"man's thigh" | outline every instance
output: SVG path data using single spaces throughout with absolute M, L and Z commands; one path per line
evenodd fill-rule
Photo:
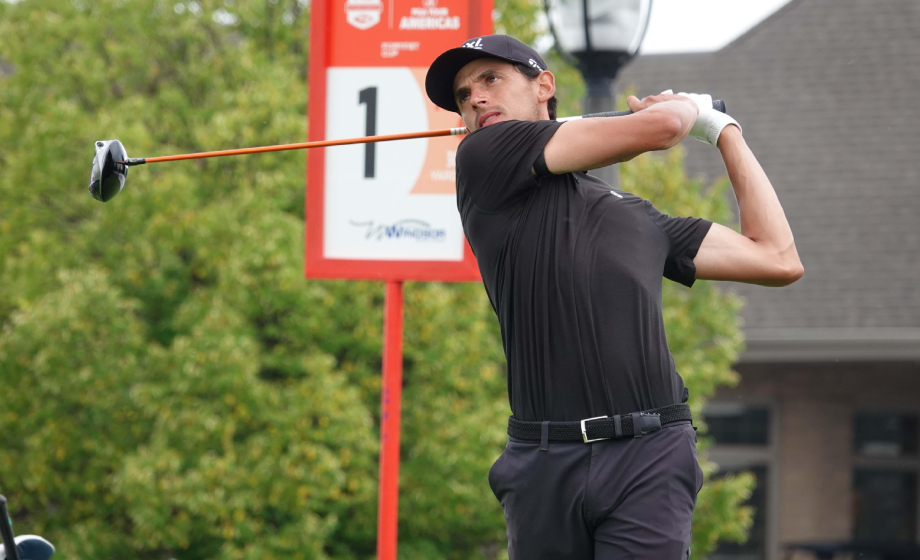
M 493 465 L 489 473 L 490 486 L 503 508 L 506 521 L 510 560 L 592 560 L 594 545 L 592 530 L 584 515 L 584 500 L 592 449 L 583 443 L 550 443 L 547 450 L 540 451 L 540 444 L 510 440 L 504 452 Z
M 595 560 L 685 560 L 689 554 L 692 520 L 697 494 L 702 484 L 703 474 L 697 459 L 694 431 L 689 423 L 666 426 L 661 430 L 638 439 L 594 443 L 587 507 L 588 515 L 594 523 Z

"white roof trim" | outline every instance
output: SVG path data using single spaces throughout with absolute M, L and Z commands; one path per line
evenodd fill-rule
M 739 359 L 740 363 L 833 361 L 905 361 L 920 360 L 920 328 L 881 328 L 776 328 L 744 329 L 747 347 Z

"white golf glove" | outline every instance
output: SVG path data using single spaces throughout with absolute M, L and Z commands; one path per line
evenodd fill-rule
M 722 113 L 712 108 L 712 97 L 708 94 L 698 94 L 692 93 L 680 92 L 676 95 L 680 95 L 688 97 L 698 105 L 699 113 L 694 125 L 688 135 L 715 146 L 722 131 L 728 124 L 734 124 L 741 130 L 740 124 L 728 114 Z M 673 94 L 672 90 L 667 90 L 661 93 L 666 93 Z

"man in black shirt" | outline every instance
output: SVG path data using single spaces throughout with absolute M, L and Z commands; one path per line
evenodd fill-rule
M 465 234 L 476 256 L 485 287 L 500 324 L 508 369 L 508 391 L 512 414 L 507 447 L 489 472 L 489 483 L 506 512 L 510 559 L 681 559 L 689 554 L 690 529 L 697 493 L 702 483 L 684 385 L 667 346 L 661 308 L 661 276 L 691 287 L 696 279 L 731 280 L 777 286 L 790 284 L 803 274 L 790 229 L 771 184 L 743 140 L 737 121 L 712 109 L 709 96 L 665 94 L 627 101 L 634 114 L 624 117 L 555 121 L 555 80 L 537 51 L 506 35 L 478 37 L 442 54 L 431 66 L 425 85 L 429 96 L 440 107 L 460 114 L 470 132 L 457 151 L 457 201 Z M 643 152 L 671 148 L 690 134 L 719 147 L 740 206 L 742 234 L 704 219 L 664 215 L 649 201 L 607 185 L 585 171 L 628 160 Z

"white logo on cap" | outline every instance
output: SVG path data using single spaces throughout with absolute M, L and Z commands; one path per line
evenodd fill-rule
M 543 71 L 542 67 L 533 59 L 529 59 L 529 61 L 530 65 L 539 70 Z
M 462 48 L 468 48 L 481 50 L 483 48 L 481 42 L 481 38 L 477 38 L 475 41 L 471 41 L 464 44 Z

